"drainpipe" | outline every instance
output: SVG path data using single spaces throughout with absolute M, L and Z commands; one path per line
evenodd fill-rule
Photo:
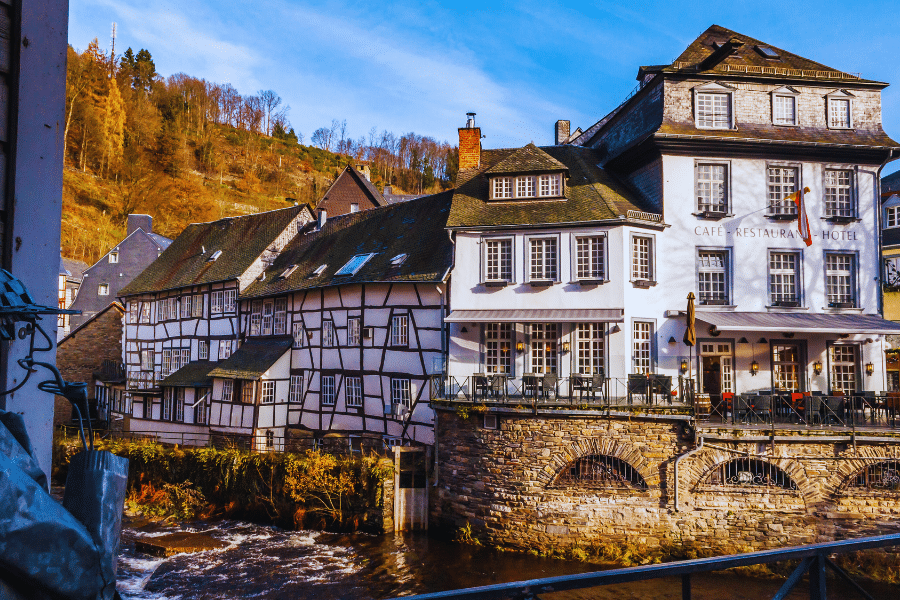
M 694 449 L 677 457 L 674 464 L 674 506 L 675 512 L 679 512 L 679 497 L 678 493 L 679 487 L 679 465 L 680 461 L 698 452 L 703 448 L 704 440 L 703 436 L 698 436 L 698 446 Z
M 884 315 L 883 295 L 884 281 L 884 267 L 881 218 L 882 195 L 881 192 L 881 174 L 884 168 L 893 158 L 893 148 L 891 148 L 887 157 L 879 167 L 876 173 L 874 185 L 875 189 L 875 223 L 878 260 L 878 278 L 877 311 L 879 315 Z

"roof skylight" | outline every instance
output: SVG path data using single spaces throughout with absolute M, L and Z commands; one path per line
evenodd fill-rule
M 766 58 L 775 59 L 779 58 L 779 54 L 773 48 L 766 46 L 756 45 L 755 49 Z
M 403 264 L 408 257 L 408 254 L 404 253 L 396 256 L 391 259 L 391 267 L 398 267 Z
M 373 253 L 369 253 L 367 254 L 359 254 L 350 259 L 344 266 L 335 273 L 336 276 L 347 275 L 353 275 L 372 257 L 376 255 Z
M 311 278 L 316 277 L 320 275 L 324 272 L 327 267 L 327 264 L 322 264 L 314 270 L 312 274 L 310 276 Z
M 210 257 L 208 260 L 210 262 L 217 260 L 222 254 L 222 250 L 216 250 Z
M 294 264 L 290 264 L 280 275 L 281 278 L 286 278 L 290 276 L 298 267 L 298 265 Z

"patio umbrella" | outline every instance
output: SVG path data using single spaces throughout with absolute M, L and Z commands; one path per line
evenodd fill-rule
M 688 300 L 686 312 L 686 330 L 683 339 L 684 343 L 690 347 L 689 365 L 693 364 L 692 350 L 696 343 L 695 310 L 694 302 L 695 298 L 694 292 L 689 292 L 686 299 Z

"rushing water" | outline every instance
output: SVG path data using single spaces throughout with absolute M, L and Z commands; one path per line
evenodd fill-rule
M 234 521 L 185 528 L 165 527 L 144 531 L 126 528 L 123 532 L 118 578 L 122 599 L 158 600 L 253 599 L 289 600 L 376 599 L 598 570 L 597 566 L 579 562 L 545 559 L 535 556 L 449 543 L 422 534 L 397 536 L 291 531 Z M 754 579 L 727 574 L 710 574 L 694 576 L 694 600 L 752 600 L 772 597 L 783 581 Z M 564 593 L 540 594 L 544 600 L 617 599 L 667 600 L 681 598 L 680 580 L 657 580 Z M 182 554 L 163 559 L 137 554 L 133 543 L 136 539 L 187 530 L 202 532 L 229 543 L 224 549 L 190 554 Z M 865 588 L 877 598 L 900 598 L 900 587 L 866 584 Z M 829 580 L 829 597 L 838 599 L 855 597 L 840 582 Z M 803 584 L 788 598 L 797 599 L 810 597 Z

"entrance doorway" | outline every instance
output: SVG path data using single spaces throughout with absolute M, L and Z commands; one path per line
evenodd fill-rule
M 714 412 L 720 409 L 724 393 L 734 393 L 733 352 L 733 342 L 720 342 L 703 342 L 699 343 L 700 355 L 700 392 L 709 395 Z

